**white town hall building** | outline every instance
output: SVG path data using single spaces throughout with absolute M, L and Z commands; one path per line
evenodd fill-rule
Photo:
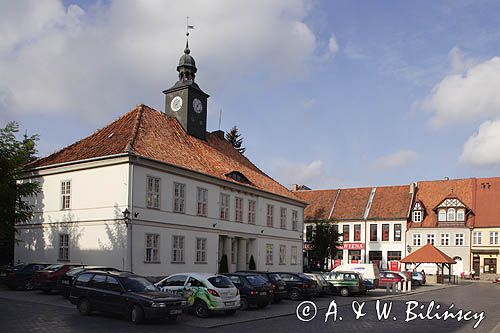
M 187 44 L 178 66 L 179 79 L 174 86 L 164 91 L 166 102 L 164 113 L 140 104 L 113 122 L 89 136 L 47 157 L 39 159 L 28 165 L 23 181 L 39 182 L 42 190 L 31 201 L 35 208 L 32 223 L 17 226 L 20 240 L 15 249 L 15 260 L 23 262 L 70 262 L 97 265 L 107 265 L 149 276 L 158 276 L 172 273 L 194 271 L 216 273 L 223 253 L 227 255 L 230 271 L 248 268 L 249 258 L 253 256 L 258 270 L 290 271 L 302 271 L 302 239 L 304 203 L 291 192 L 260 170 L 226 141 L 222 131 L 206 132 L 207 96 L 195 82 L 196 66 Z

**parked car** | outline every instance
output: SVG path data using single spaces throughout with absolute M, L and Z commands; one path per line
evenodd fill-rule
M 133 323 L 138 324 L 146 320 L 158 318 L 159 319 L 167 318 L 170 321 L 175 321 L 178 315 L 182 314 L 186 306 L 186 301 L 181 297 L 159 291 L 157 287 L 144 277 L 127 272 L 106 272 L 89 270 L 78 275 L 71 290 L 70 296 L 70 300 L 72 304 L 76 305 L 80 313 L 84 315 L 88 315 L 93 311 L 98 311 L 126 315 Z
M 392 286 L 393 283 L 398 283 L 405 280 L 404 276 L 401 275 L 395 272 L 387 271 L 380 271 L 380 276 L 379 283 L 378 287 L 382 288 L 386 288 L 388 286 Z
M 366 294 L 367 290 L 365 283 L 360 273 L 349 271 L 333 271 L 324 275 L 326 281 L 330 283 L 334 291 L 344 297 L 346 297 L 355 294 Z
M 306 275 L 301 273 L 278 272 L 281 278 L 286 284 L 286 288 L 288 293 L 288 297 L 292 300 L 296 301 L 304 299 L 309 299 L 318 294 L 318 288 L 317 283 Z
M 240 306 L 240 298 L 239 291 L 230 280 L 228 277 L 221 275 L 216 275 L 209 273 L 179 273 L 166 277 L 155 284 L 160 290 L 184 297 L 187 301 L 188 305 L 192 308 L 196 316 L 203 318 L 208 317 L 212 311 L 221 311 L 227 314 L 234 314 Z
M 46 293 L 50 293 L 53 289 L 58 289 L 58 280 L 67 272 L 71 269 L 77 267 L 82 267 L 82 264 L 54 264 L 44 268 L 43 270 L 35 271 L 32 276 L 32 284 L 34 289 L 41 290 Z
M 420 272 L 412 272 L 412 278 L 411 276 L 412 281 L 412 285 L 417 286 L 421 286 L 425 284 L 426 280 L 425 274 L 424 274 Z
M 19 264 L 5 265 L 0 267 L 0 283 L 1 283 L 5 284 L 6 282 L 8 273 L 15 269 L 17 269 L 26 264 L 23 263 L 17 263 Z
M 321 273 L 305 273 L 305 275 L 306 275 L 312 279 L 315 280 L 318 285 L 318 295 L 324 295 L 331 294 L 332 290 L 331 286 L 325 279 Z
M 90 270 L 94 270 L 110 272 L 116 272 L 121 271 L 115 268 L 103 266 L 82 266 L 80 267 L 75 267 L 69 270 L 64 274 L 60 277 L 57 283 L 57 290 L 65 297 L 69 297 L 71 288 L 76 277 L 81 273 Z
M 272 301 L 272 289 L 271 284 L 267 282 L 264 278 L 257 274 L 253 273 L 233 273 L 231 274 L 225 274 L 238 289 L 240 294 L 240 310 L 246 310 L 250 307 L 264 308 Z
M 41 270 L 51 264 L 45 263 L 30 263 L 28 264 L 23 264 L 6 271 L 6 277 L 5 282 L 8 288 L 14 290 L 20 288 L 27 290 L 32 290 L 33 286 L 31 280 L 34 272 Z
M 369 290 L 377 288 L 379 283 L 380 276 L 378 266 L 375 264 L 346 264 L 335 267 L 334 271 L 353 271 L 361 274 L 366 286 L 366 289 Z
M 272 288 L 272 302 L 277 303 L 284 299 L 288 297 L 288 293 L 286 289 L 286 284 L 277 273 L 272 272 L 256 271 L 239 271 L 236 273 L 254 273 L 259 275 L 263 277 L 266 281 L 270 283 Z

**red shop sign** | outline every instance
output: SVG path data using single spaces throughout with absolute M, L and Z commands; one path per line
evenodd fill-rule
M 346 249 L 349 250 L 363 250 L 364 248 L 364 243 L 344 243 L 341 245 L 336 247 L 337 249 L 342 250 Z

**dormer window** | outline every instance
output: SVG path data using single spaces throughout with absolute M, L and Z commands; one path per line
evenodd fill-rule
M 238 182 L 242 183 L 251 184 L 250 180 L 244 175 L 241 172 L 237 171 L 232 171 L 224 175 Z
M 438 222 L 463 222 L 466 220 L 466 216 L 468 208 L 457 198 L 447 198 L 437 206 L 434 210 L 436 211 L 438 218 Z
M 465 209 L 458 209 L 457 212 L 456 217 L 457 215 L 457 221 L 465 221 Z
M 414 206 L 412 212 L 412 221 L 415 222 L 419 223 L 423 221 L 424 215 L 424 208 L 422 204 L 418 201 L 414 204 Z
M 453 221 L 457 220 L 455 218 L 455 209 L 453 208 L 449 208 L 447 212 L 447 221 Z
M 444 209 L 439 209 L 438 212 L 438 220 L 439 222 L 444 221 L 446 221 L 447 217 L 446 210 Z

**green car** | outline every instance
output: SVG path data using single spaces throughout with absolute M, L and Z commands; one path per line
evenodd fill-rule
M 339 294 L 344 297 L 349 296 L 355 294 L 366 294 L 367 290 L 364 282 L 361 275 L 357 272 L 343 271 L 333 271 L 324 275 L 325 280 L 331 285 L 333 290 Z

